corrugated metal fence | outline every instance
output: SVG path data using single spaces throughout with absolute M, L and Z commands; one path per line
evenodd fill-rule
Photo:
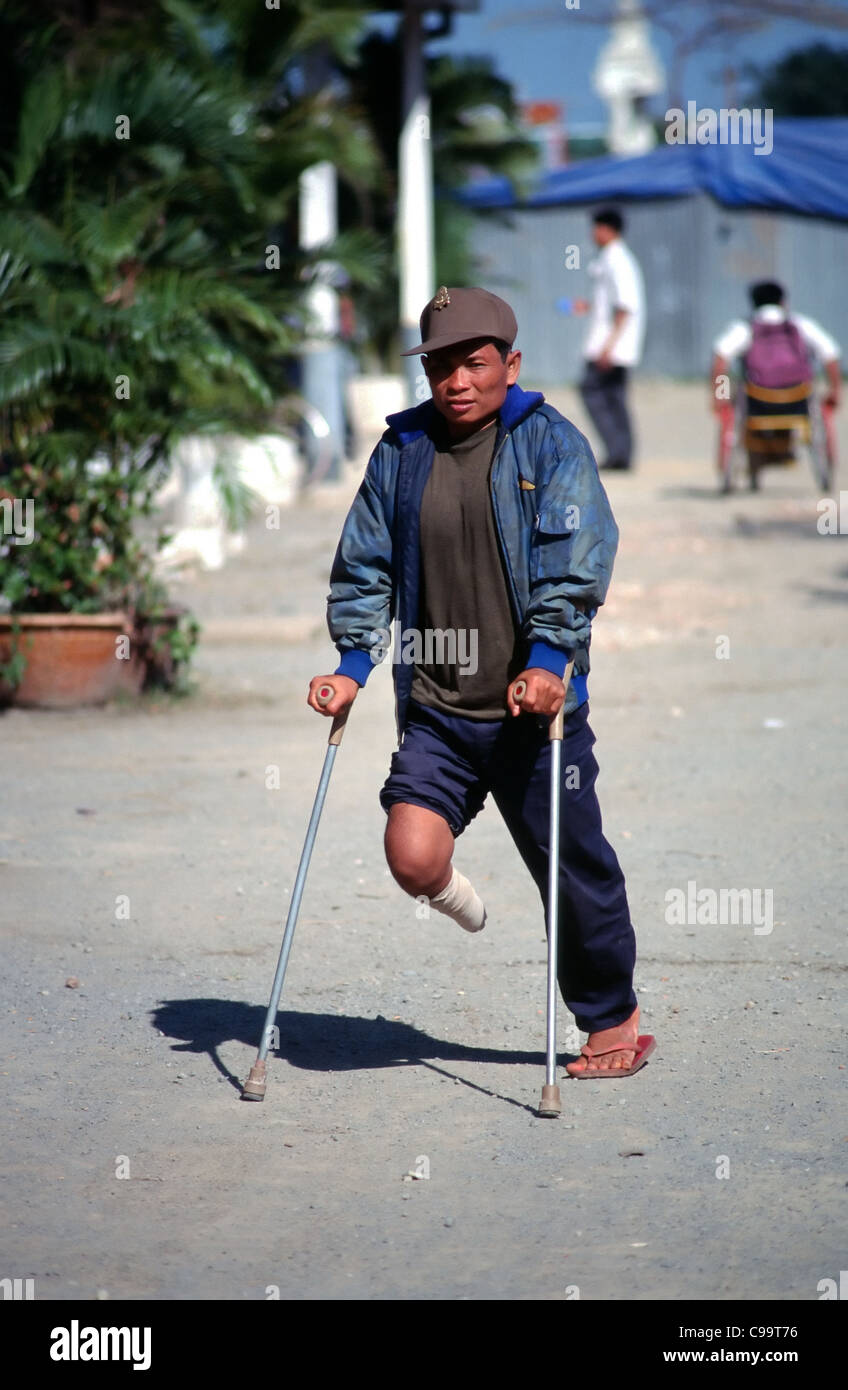
M 722 208 L 704 193 L 686 198 L 621 205 L 627 223 L 625 238 L 641 264 L 646 284 L 647 330 L 641 373 L 686 378 L 707 373 L 713 339 L 727 322 L 748 312 L 747 285 L 758 279 L 774 278 L 787 285 L 790 306 L 817 319 L 844 344 L 848 328 L 848 226 L 802 216 Z M 590 278 L 584 270 L 595 250 L 590 229 L 591 208 L 564 207 L 512 212 L 481 219 L 475 245 L 479 283 L 506 298 L 515 310 L 519 325 L 523 384 L 546 386 L 577 380 L 581 369 L 581 343 L 587 320 L 566 316 L 556 308 L 559 298 L 590 297 Z M 578 247 L 580 268 L 566 269 L 568 248 Z

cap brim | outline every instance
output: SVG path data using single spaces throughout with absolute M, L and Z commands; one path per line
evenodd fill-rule
M 404 351 L 399 355 L 406 356 L 425 354 L 465 342 L 483 339 L 493 341 L 495 335 L 478 331 L 459 334 L 449 334 L 438 337 L 432 338 L 410 349 Z

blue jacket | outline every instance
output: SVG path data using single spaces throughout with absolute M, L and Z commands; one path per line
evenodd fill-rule
M 565 704 L 566 716 L 585 700 L 592 618 L 606 596 L 619 534 L 587 439 L 539 394 L 512 385 L 500 411 L 490 482 L 494 516 L 516 623 L 529 648 L 525 668 L 540 667 L 562 677 L 570 656 L 576 661 Z M 388 427 L 372 455 L 342 532 L 331 571 L 327 619 L 332 640 L 342 655 L 337 671 L 363 684 L 386 650 L 386 637 L 393 621 L 404 631 L 419 625 L 419 525 L 421 501 L 435 452 L 431 432 L 437 416 L 431 400 L 387 418 Z M 398 735 L 402 737 L 414 674 L 412 664 L 394 662 Z

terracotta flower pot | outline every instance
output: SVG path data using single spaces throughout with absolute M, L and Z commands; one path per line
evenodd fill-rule
M 26 658 L 26 667 L 20 682 L 15 688 L 0 683 L 0 696 L 5 702 L 27 707 L 58 708 L 102 704 L 121 693 L 138 695 L 144 680 L 146 664 L 133 637 L 132 619 L 124 612 L 95 614 L 40 614 L 0 615 L 0 666 L 9 661 L 15 649 L 14 627 L 19 627 L 17 646 Z

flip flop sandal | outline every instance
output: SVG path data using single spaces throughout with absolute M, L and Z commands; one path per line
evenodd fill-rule
M 640 1035 L 637 1039 L 634 1059 L 630 1067 L 613 1069 L 608 1067 L 590 1071 L 586 1069 L 579 1072 L 568 1072 L 568 1075 L 576 1079 L 589 1079 L 618 1078 L 632 1075 L 644 1065 L 656 1046 L 655 1038 L 651 1035 Z M 590 1061 L 613 1053 L 633 1050 L 620 1045 L 595 1053 L 585 1044 L 581 1049 L 581 1055 Z

